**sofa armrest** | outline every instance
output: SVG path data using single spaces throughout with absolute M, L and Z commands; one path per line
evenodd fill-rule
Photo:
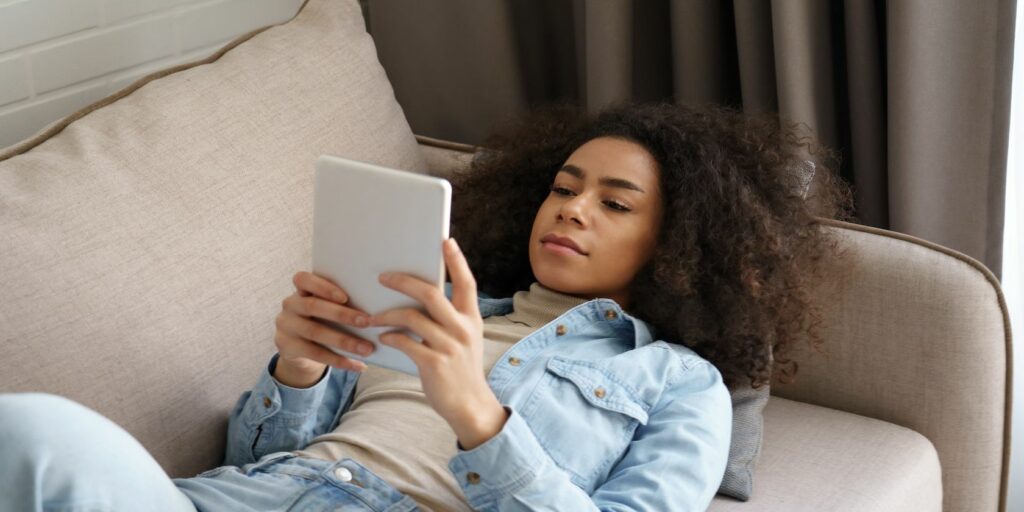
M 849 256 L 844 272 L 848 278 L 837 295 L 823 285 L 819 302 L 824 307 L 821 333 L 825 341 L 821 354 L 800 346 L 791 354 L 800 366 L 794 384 L 773 384 L 773 395 L 880 419 L 918 431 L 933 442 L 941 457 L 945 510 L 1004 510 L 1010 445 L 1011 341 L 1008 311 L 997 278 L 981 263 L 957 251 L 905 234 L 839 221 L 821 219 L 826 228 L 835 230 Z

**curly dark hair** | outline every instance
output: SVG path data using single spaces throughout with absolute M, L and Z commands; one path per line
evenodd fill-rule
M 458 240 L 477 280 L 478 291 L 504 298 L 535 283 L 527 248 L 536 212 L 545 199 L 557 171 L 577 148 L 595 137 L 617 137 L 643 145 L 659 163 L 664 216 L 655 253 L 630 284 L 628 313 L 650 323 L 659 339 L 689 347 L 716 366 L 731 391 L 745 380 L 756 389 L 769 383 L 774 372 L 782 382 L 790 382 L 796 373 L 796 362 L 786 358 L 786 348 L 805 335 L 813 347 L 823 343 L 815 328 L 821 316 L 809 293 L 809 284 L 823 277 L 821 260 L 835 258 L 838 241 L 815 221 L 820 217 L 852 220 L 852 187 L 833 172 L 839 160 L 799 126 L 770 113 L 750 115 L 725 106 L 619 101 L 594 114 L 568 103 L 547 104 L 507 119 L 481 143 L 468 169 L 447 176 L 453 187 L 452 236 Z M 807 160 L 816 164 L 813 192 L 805 200 L 800 170 Z

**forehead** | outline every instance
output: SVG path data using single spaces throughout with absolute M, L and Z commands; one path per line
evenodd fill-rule
M 626 179 L 635 183 L 647 191 L 657 189 L 659 166 L 655 158 L 640 144 L 624 139 L 609 137 L 600 137 L 588 141 L 573 152 L 565 163 L 574 165 L 584 170 L 587 180 L 595 179 L 606 176 Z

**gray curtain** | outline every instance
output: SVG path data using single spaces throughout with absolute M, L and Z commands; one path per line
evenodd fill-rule
M 565 99 L 595 110 L 616 99 L 716 102 L 754 111 L 776 111 L 815 130 L 821 140 L 842 154 L 842 176 L 854 185 L 859 222 L 920 237 L 971 255 L 1000 276 L 1015 0 L 733 0 L 361 0 L 367 25 L 398 98 L 415 133 L 475 145 L 503 119 L 531 106 Z

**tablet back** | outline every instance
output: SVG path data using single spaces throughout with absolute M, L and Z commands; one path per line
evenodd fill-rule
M 316 161 L 314 193 L 313 273 L 329 278 L 345 290 L 350 298 L 346 305 L 374 314 L 393 308 L 413 307 L 427 313 L 420 303 L 411 297 L 381 285 L 377 278 L 381 272 L 400 272 L 412 274 L 443 289 L 445 273 L 441 242 L 449 236 L 451 185 L 444 179 L 324 154 Z M 368 357 L 329 347 L 340 355 L 418 376 L 416 365 L 402 351 L 379 343 L 378 334 L 402 329 L 388 326 L 362 328 L 316 319 L 321 322 L 373 342 L 377 349 Z M 417 341 L 422 340 L 412 332 L 404 331 Z

